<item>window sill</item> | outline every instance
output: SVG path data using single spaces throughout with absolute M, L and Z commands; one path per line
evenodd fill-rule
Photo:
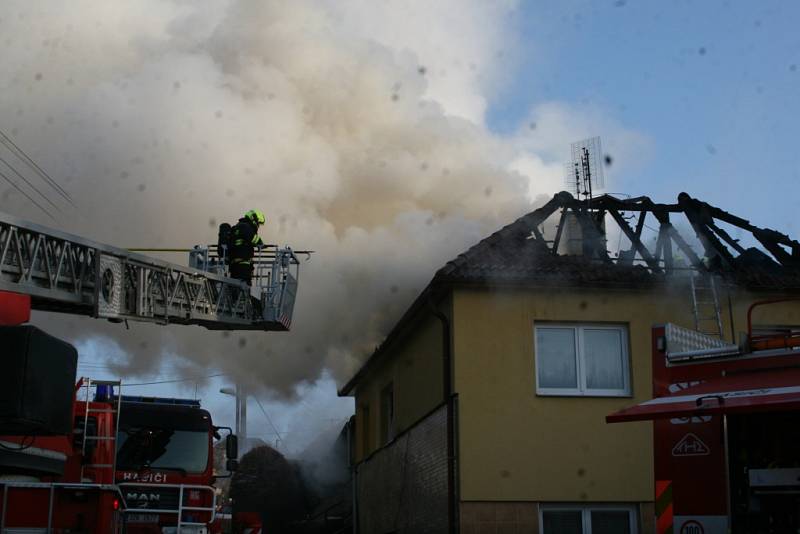
M 616 392 L 612 393 L 596 392 L 587 393 L 579 392 L 557 391 L 536 391 L 535 396 L 538 397 L 587 398 L 626 398 L 630 399 L 635 396 L 630 392 Z

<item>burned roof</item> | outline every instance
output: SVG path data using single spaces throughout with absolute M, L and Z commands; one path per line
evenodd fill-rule
M 625 288 L 643 288 L 663 283 L 669 275 L 696 271 L 715 274 L 731 284 L 746 288 L 764 290 L 800 291 L 800 243 L 774 230 L 754 226 L 749 222 L 681 192 L 675 204 L 659 204 L 644 196 L 622 199 L 609 195 L 579 200 L 567 192 L 560 192 L 540 208 L 523 216 L 474 245 L 441 268 L 365 364 L 338 392 L 346 396 L 385 350 L 444 289 L 454 286 L 519 286 Z M 569 222 L 579 227 L 581 236 L 578 254 L 561 254 Z M 612 230 L 625 237 L 626 247 L 613 254 L 607 248 L 607 237 Z M 695 236 L 682 235 L 673 224 L 687 224 Z M 558 222 L 551 233 L 545 226 L 554 215 Z M 656 232 L 649 240 L 643 236 L 646 227 Z M 736 229 L 738 238 L 732 237 L 725 227 Z M 761 247 L 741 245 L 744 240 Z
M 660 282 L 666 275 L 689 269 L 714 273 L 737 285 L 765 289 L 800 288 L 800 243 L 777 231 L 754 226 L 747 221 L 681 192 L 677 204 L 658 204 L 646 197 L 622 199 L 609 195 L 580 201 L 567 192 L 561 192 L 540 208 L 520 218 L 481 241 L 448 263 L 436 273 L 434 281 L 494 285 L 530 283 L 635 287 Z M 568 255 L 561 253 L 569 219 L 579 228 L 582 237 L 578 254 Z M 611 230 L 625 237 L 626 247 L 615 253 L 608 252 L 606 239 Z M 748 233 L 752 241 L 763 248 L 745 247 L 726 230 L 726 226 Z M 694 230 L 695 246 L 673 226 L 681 221 Z M 551 239 L 546 236 L 544 224 L 560 210 L 560 214 Z M 642 235 L 645 227 L 657 231 L 648 242 Z

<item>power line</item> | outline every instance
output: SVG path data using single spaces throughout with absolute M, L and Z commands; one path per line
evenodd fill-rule
M 0 176 L 14 188 L 29 200 L 33 204 L 37 207 L 49 217 L 54 221 L 56 221 L 55 217 L 50 214 L 47 209 L 46 209 L 37 202 L 6 175 L 0 171 Z
M 206 376 L 190 378 L 179 379 L 169 380 L 162 380 L 149 382 L 133 383 L 123 383 L 122 385 L 125 387 L 136 386 L 140 386 L 160 384 L 171 383 L 188 382 L 224 376 L 227 376 L 223 373 L 217 373 L 219 374 L 206 375 Z
M 61 211 L 55 203 L 54 203 L 45 195 L 32 183 L 26 178 L 4 158 L 0 155 L 0 161 L 22 180 L 45 200 L 54 208 L 61 213 Z
M 16 155 L 30 166 L 41 177 L 48 183 L 66 200 L 74 207 L 76 207 L 69 194 L 45 171 L 28 156 L 17 144 L 0 129 L 0 141 Z
M 174 383 L 198 381 L 205 379 L 213 378 L 223 376 L 227 376 L 223 373 L 190 378 L 170 379 L 149 381 L 149 382 L 130 383 L 124 382 L 121 384 L 125 387 L 140 386 Z M 85 368 L 84 371 L 102 371 L 111 372 L 111 369 L 95 368 Z
M 259 407 L 272 428 L 275 433 L 279 439 L 283 440 L 283 438 L 276 427 L 264 408 L 263 407 L 260 401 L 257 397 L 253 397 Z

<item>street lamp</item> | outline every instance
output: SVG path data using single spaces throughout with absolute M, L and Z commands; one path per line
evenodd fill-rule
M 243 386 L 237 384 L 236 388 L 224 387 L 218 391 L 223 394 L 235 396 L 236 400 L 235 421 L 235 431 L 244 450 L 247 450 L 247 433 L 246 422 L 247 400 L 247 395 Z

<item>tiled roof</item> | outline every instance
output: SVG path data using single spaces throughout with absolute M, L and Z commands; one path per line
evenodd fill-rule
M 645 267 L 636 265 L 624 266 L 579 256 L 553 255 L 546 243 L 532 236 L 525 216 L 488 237 L 450 261 L 436 273 L 434 281 L 471 284 L 499 285 L 536 283 L 583 286 L 587 285 L 631 287 L 652 284 L 664 276 L 654 275 Z

